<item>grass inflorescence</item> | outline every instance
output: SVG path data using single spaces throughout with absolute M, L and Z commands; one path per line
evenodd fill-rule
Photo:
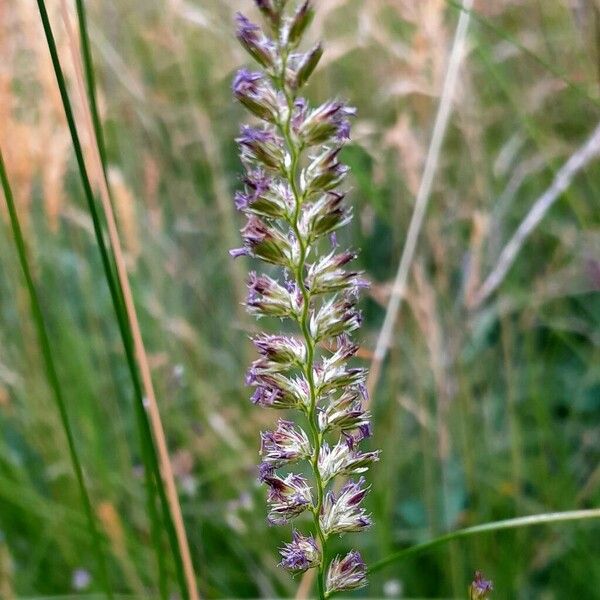
M 497 268 L 502 252 L 532 208 L 594 132 L 599 120 L 594 8 L 588 3 L 500 2 L 473 8 L 446 131 L 398 314 L 369 404 L 382 460 L 367 474 L 372 491 L 365 501 L 376 525 L 359 535 L 328 539 L 330 559 L 357 549 L 371 569 L 364 596 L 464 597 L 477 569 L 495 583 L 492 597 L 593 597 L 600 583 L 596 562 L 598 523 L 592 512 L 599 505 L 598 434 L 598 191 L 600 186 L 595 159 L 577 172 L 528 237 L 497 288 L 481 302 L 482 285 Z M 243 379 L 257 327 L 240 309 L 248 263 L 226 257 L 238 234 L 233 195 L 240 186 L 235 135 L 245 113 L 230 97 L 230 80 L 246 58 L 230 31 L 235 12 L 252 10 L 249 0 L 190 2 L 82 2 L 65 2 L 75 17 L 78 5 L 87 11 L 86 35 L 76 28 L 83 59 L 95 82 L 97 115 L 124 255 L 155 386 L 200 593 L 204 597 L 292 597 L 299 584 L 276 567 L 283 531 L 265 524 L 264 489 L 256 484 L 257 432 L 276 429 L 275 417 L 250 405 Z M 145 480 L 158 481 L 144 446 L 143 394 L 136 393 L 78 164 L 36 3 L 18 2 L 0 12 L 0 144 L 83 476 L 114 596 L 165 595 L 181 588 L 156 489 L 147 496 Z M 350 99 L 359 110 L 340 160 L 352 167 L 348 180 L 355 218 L 338 236 L 338 244 L 361 250 L 355 265 L 372 283 L 362 302 L 364 319 L 355 363 L 365 369 L 371 364 L 419 190 L 459 16 L 458 1 L 320 1 L 305 46 L 322 39 L 326 50 L 303 93 L 312 104 L 334 97 Z M 3 194 L 0 207 L 0 596 L 105 595 L 101 567 L 42 352 Z M 85 162 L 92 156 L 68 40 L 54 3 L 46 4 Z M 96 176 L 88 164 L 96 208 L 100 209 Z M 270 336 L 278 331 L 264 319 L 259 328 Z M 107 265 L 117 274 L 108 246 Z

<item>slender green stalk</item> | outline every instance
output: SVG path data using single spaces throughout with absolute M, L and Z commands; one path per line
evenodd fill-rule
M 160 593 L 162 598 L 168 598 L 165 561 L 160 542 L 162 529 L 154 498 L 157 489 L 169 543 L 174 560 L 179 587 L 184 599 L 188 597 L 176 535 L 169 509 L 145 407 L 140 378 L 136 364 L 130 325 L 124 308 L 123 293 L 115 273 L 114 258 L 110 255 L 105 241 L 100 217 L 85 164 L 81 145 L 56 46 L 44 0 L 37 0 L 38 7 L 51 57 L 65 113 L 86 198 L 91 215 L 105 273 L 125 350 L 126 358 L 134 388 L 135 400 L 134 404 L 139 431 L 146 486 L 147 502 L 151 525 L 153 540 L 159 568 Z
M 106 147 L 97 104 L 96 91 L 96 82 L 90 45 L 88 31 L 85 4 L 84 0 L 76 0 L 76 7 L 77 13 L 81 47 L 87 91 L 91 115 L 104 177 L 108 185 L 107 170 L 107 162 Z
M 317 489 L 317 501 L 312 510 L 315 530 L 321 545 L 322 558 L 318 570 L 317 582 L 318 584 L 319 598 L 325 598 L 324 572 L 326 557 L 326 538 L 321 527 L 319 516 L 322 508 L 324 495 L 324 487 L 318 465 L 322 441 L 322 435 L 319 429 L 317 414 L 317 397 L 314 378 L 315 342 L 310 332 L 309 325 L 309 314 L 311 295 L 304 278 L 305 263 L 307 250 L 301 241 L 301 259 L 295 277 L 302 294 L 304 306 L 300 322 L 300 326 L 304 340 L 307 358 L 304 367 L 304 371 L 309 387 L 310 404 L 307 413 L 313 446 L 313 454 L 310 463 Z M 298 221 L 302 199 L 298 194 L 296 182 L 299 153 L 294 147 L 289 132 L 289 122 L 286 127 L 286 134 L 285 138 L 294 158 L 290 172 L 290 179 L 296 205 L 296 214 L 292 226 L 298 235 L 298 239 L 301 240 Z
M 600 519 L 600 508 L 595 509 L 547 513 L 492 522 L 463 529 L 449 533 L 429 541 L 404 549 L 385 558 L 372 565 L 369 569 L 369 574 L 378 571 L 393 563 L 424 552 L 454 540 L 470 537 L 478 534 L 517 528 L 554 523 L 591 519 Z
M 288 172 L 288 176 L 295 204 L 295 212 L 293 218 L 289 220 L 289 224 L 295 233 L 300 245 L 300 260 L 294 276 L 303 297 L 303 309 L 299 324 L 306 350 L 306 359 L 303 369 L 309 388 L 310 405 L 306 413 L 311 433 L 313 448 L 313 454 L 310 460 L 310 464 L 317 490 L 317 500 L 312 510 L 315 533 L 319 540 L 321 548 L 321 560 L 318 567 L 317 582 L 319 599 L 324 600 L 326 596 L 324 579 L 326 560 L 326 537 L 321 527 L 320 518 L 324 496 L 324 486 L 319 469 L 319 458 L 323 437 L 318 425 L 317 404 L 317 392 L 314 380 L 315 342 L 310 332 L 309 324 L 311 300 L 311 293 L 306 283 L 304 275 L 308 249 L 300 232 L 300 224 L 301 208 L 305 197 L 300 193 L 298 184 L 300 160 L 303 148 L 294 142 L 291 129 L 291 121 L 295 99 L 287 90 L 284 80 L 288 57 L 287 51 L 284 55 L 282 72 L 280 76 L 280 85 L 285 94 L 288 107 L 288 116 L 285 123 L 279 125 L 286 146 L 292 159 Z
M 167 448 L 166 439 L 160 419 L 146 354 L 126 272 L 112 214 L 112 193 L 107 174 L 107 164 L 106 149 L 101 121 L 97 107 L 95 74 L 90 46 L 84 0 L 77 0 L 78 21 L 82 52 L 82 64 L 85 75 L 88 102 L 93 130 L 93 135 L 98 151 L 97 157 L 102 171 L 103 184 L 100 189 L 109 227 L 109 235 L 113 248 L 117 270 L 117 277 L 123 293 L 124 306 L 133 339 L 133 350 L 137 357 L 140 370 L 142 387 L 148 402 L 148 410 L 153 438 L 156 444 L 157 452 L 166 492 L 170 517 L 173 523 L 178 551 L 173 554 L 178 571 L 183 577 L 189 596 L 194 600 L 198 595 L 192 561 Z
M 85 77 L 86 89 L 95 142 L 97 146 L 102 173 L 109 204 L 113 202 L 112 190 L 108 178 L 107 156 L 105 140 L 97 103 L 96 80 L 88 31 L 85 3 L 83 0 L 76 0 L 76 6 L 83 67 Z M 168 585 L 164 558 L 161 554 L 159 558 L 159 587 L 162 598 L 168 594 Z M 135 356 L 135 343 L 133 339 L 132 323 L 130 321 L 124 296 L 124 291 L 121 289 L 123 311 L 128 326 L 124 328 L 126 333 L 130 337 L 131 351 Z M 159 530 L 153 527 L 151 533 L 155 547 L 159 547 L 161 543 L 161 536 Z M 183 564 L 178 564 L 178 574 L 183 571 Z M 174 557 L 177 565 L 179 553 L 175 552 Z M 121 288 L 121 283 L 117 270 L 116 278 Z M 143 388 L 141 380 L 139 388 Z M 162 478 L 158 484 L 162 483 Z
M 69 454 L 75 475 L 88 525 L 97 562 L 99 579 L 108 599 L 114 598 L 109 579 L 106 557 L 104 553 L 89 494 L 84 479 L 82 466 L 78 455 L 66 406 L 51 350 L 49 337 L 32 274 L 29 265 L 25 243 L 7 174 L 3 158 L 2 150 L 0 148 L 0 177 L 8 210 L 16 248 L 20 264 L 25 280 L 30 300 L 34 323 L 37 333 L 48 380 L 53 393 L 67 441 Z

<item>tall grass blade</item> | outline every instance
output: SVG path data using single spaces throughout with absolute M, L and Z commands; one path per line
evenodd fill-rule
M 83 469 L 77 451 L 65 402 L 51 350 L 49 337 L 28 260 L 26 246 L 15 205 L 11 187 L 8 178 L 1 148 L 0 150 L 0 177 L 9 214 L 10 221 L 19 260 L 26 283 L 31 305 L 31 309 L 47 376 L 58 410 L 67 441 L 69 454 L 73 468 L 87 521 L 98 568 L 98 576 L 107 598 L 112 599 L 113 595 L 109 579 L 106 558 L 102 548 L 101 541 L 89 494 L 84 480 Z
M 114 258 L 109 253 L 104 237 L 102 225 L 84 159 L 82 148 L 64 78 L 55 41 L 44 0 L 37 0 L 38 7 L 65 113 L 86 198 L 92 218 L 95 236 L 97 240 L 105 273 L 125 350 L 126 359 L 134 387 L 135 399 L 134 405 L 142 450 L 148 509 L 152 528 L 152 536 L 158 561 L 161 598 L 166 598 L 168 594 L 165 575 L 165 558 L 161 548 L 160 539 L 161 525 L 154 501 L 155 490 L 158 492 L 170 546 L 174 558 L 179 587 L 184 599 L 189 598 L 185 582 L 177 540 L 159 467 L 155 448 L 145 407 L 140 378 L 135 361 L 132 335 L 124 305 L 123 291 L 115 274 Z
M 102 167 L 105 180 L 108 181 L 107 174 L 107 166 L 106 147 L 97 104 L 96 93 L 96 81 L 88 33 L 85 4 L 83 0 L 76 0 L 76 6 L 80 38 L 81 48 L 90 111 Z
M 80 60 L 74 40 L 71 45 L 77 76 L 78 88 L 85 114 L 90 137 L 95 139 L 97 152 L 92 152 L 92 163 L 97 168 L 101 199 L 104 207 L 110 241 L 113 249 L 116 265 L 118 282 L 123 294 L 124 307 L 133 340 L 133 346 L 140 370 L 142 386 L 147 403 L 150 424 L 158 455 L 160 470 L 166 489 L 166 497 L 175 532 L 178 552 L 174 553 L 174 557 L 179 576 L 184 579 L 190 599 L 197 600 L 199 596 L 188 542 L 167 444 L 152 380 L 151 372 L 131 289 L 116 225 L 107 173 L 106 151 L 101 122 L 97 106 L 95 77 L 87 27 L 87 19 L 83 0 L 77 0 L 76 4 L 83 60 Z M 65 0 L 61 1 L 63 16 L 70 40 L 74 38 Z M 82 81 L 82 70 L 85 75 L 87 94 L 87 103 Z
M 600 518 L 600 508 L 596 509 L 582 510 L 539 514 L 487 523 L 455 531 L 426 542 L 404 549 L 381 560 L 371 566 L 369 573 L 378 571 L 393 563 L 424 552 L 452 541 L 469 537 L 483 533 L 554 523 Z

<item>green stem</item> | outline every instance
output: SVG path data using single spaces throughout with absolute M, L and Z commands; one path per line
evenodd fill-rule
M 370 567 L 369 574 L 380 570 L 397 561 L 413 556 L 455 540 L 469 537 L 482 533 L 553 523 L 590 519 L 600 519 L 600 508 L 594 509 L 539 514 L 498 521 L 470 527 L 449 533 L 434 539 L 405 549 L 391 555 L 379 561 Z
M 102 548 L 101 541 L 89 494 L 84 480 L 83 469 L 77 451 L 64 397 L 62 391 L 51 350 L 49 337 L 27 256 L 27 252 L 24 239 L 7 174 L 1 149 L 0 150 L 0 177 L 8 210 L 15 243 L 20 264 L 25 280 L 30 300 L 34 323 L 36 328 L 49 383 L 53 393 L 67 441 L 68 449 L 92 540 L 92 544 L 98 565 L 98 572 L 100 581 L 108 599 L 114 598 L 109 579 L 106 558 Z
M 86 86 L 93 126 L 102 166 L 104 178 L 108 185 L 106 147 L 97 104 L 95 75 L 88 33 L 86 12 L 84 0 L 76 0 L 76 6 L 83 62 L 86 81 Z
M 113 201 L 111 188 L 108 177 L 106 146 L 96 98 L 96 81 L 89 39 L 85 4 L 83 0 L 76 0 L 76 6 L 81 44 L 81 51 L 85 77 L 87 94 L 94 132 L 102 169 L 102 173 L 110 201 Z M 157 555 L 158 569 L 158 579 L 160 594 L 162 598 L 168 597 L 168 582 L 165 558 L 162 552 Z M 159 548 L 161 544 L 160 527 L 152 525 L 151 534 L 154 547 Z M 156 519 L 150 519 L 158 524 L 158 514 L 153 500 L 154 492 L 147 500 L 147 509 L 156 515 Z M 122 314 L 128 320 L 124 305 L 122 290 L 117 289 L 121 296 Z M 129 344 L 134 348 L 130 329 L 128 325 L 124 330 L 129 339 Z M 178 565 L 181 569 L 183 578 L 183 566 Z M 176 564 L 178 556 L 176 552 L 175 556 Z M 157 485 L 162 485 L 162 479 Z
M 322 434 L 318 425 L 317 406 L 317 392 L 314 380 L 315 342 L 310 332 L 309 324 L 311 295 L 304 278 L 304 274 L 308 249 L 300 234 L 299 225 L 300 209 L 303 201 L 296 184 L 300 151 L 294 144 L 290 134 L 289 119 L 285 129 L 285 137 L 286 144 L 292 153 L 292 165 L 289 173 L 289 177 L 296 206 L 292 227 L 299 242 L 301 250 L 299 263 L 295 272 L 295 278 L 303 297 L 303 307 L 300 324 L 306 350 L 306 361 L 304 367 L 304 371 L 309 387 L 309 404 L 307 415 L 311 432 L 313 447 L 313 453 L 310 462 L 316 484 L 317 494 L 316 505 L 312 508 L 315 530 L 321 546 L 321 559 L 318 569 L 318 575 L 317 580 L 320 600 L 325 598 L 324 580 L 325 552 L 326 538 L 321 526 L 319 517 L 322 509 L 324 496 L 324 486 L 318 466 L 322 441 Z
M 95 236 L 98 244 L 103 266 L 125 351 L 126 359 L 134 388 L 135 399 L 134 406 L 140 438 L 141 450 L 144 467 L 147 506 L 150 519 L 152 537 L 158 563 L 161 598 L 166 599 L 168 595 L 166 576 L 165 556 L 161 546 L 161 532 L 162 528 L 155 502 L 155 494 L 157 489 L 163 515 L 164 521 L 172 554 L 175 560 L 176 573 L 182 597 L 187 600 L 188 594 L 183 573 L 181 558 L 158 463 L 156 452 L 145 407 L 140 377 L 137 369 L 130 325 L 124 306 L 122 289 L 115 273 L 114 257 L 109 252 L 104 237 L 103 229 L 84 159 L 81 144 L 77 130 L 63 72 L 61 67 L 56 45 L 44 0 L 37 0 L 38 7 L 62 102 L 88 207 L 92 218 Z
M 302 148 L 294 142 L 291 130 L 291 122 L 295 99 L 286 86 L 284 74 L 288 56 L 287 51 L 283 50 L 283 71 L 278 81 L 279 87 L 284 93 L 287 101 L 288 111 L 286 122 L 278 125 L 292 159 L 287 175 L 295 202 L 294 216 L 289 221 L 300 246 L 300 259 L 294 272 L 294 276 L 303 297 L 303 308 L 299 324 L 304 340 L 306 351 L 306 359 L 303 369 L 309 388 L 309 406 L 306 412 L 311 433 L 313 448 L 313 455 L 309 460 L 317 488 L 317 500 L 312 509 L 315 532 L 321 547 L 321 558 L 318 568 L 317 580 L 319 599 L 326 599 L 324 580 L 326 553 L 326 537 L 321 527 L 320 518 L 324 497 L 324 483 L 321 477 L 318 465 L 323 437 L 318 424 L 317 405 L 317 391 L 314 380 L 315 342 L 309 328 L 311 294 L 306 284 L 304 275 L 309 248 L 307 241 L 302 238 L 299 226 L 299 221 L 304 198 L 298 187 L 299 165 Z

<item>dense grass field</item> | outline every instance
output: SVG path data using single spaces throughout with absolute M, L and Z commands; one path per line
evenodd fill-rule
M 352 142 L 343 153 L 352 170 L 350 196 L 356 217 L 340 241 L 361 250 L 359 265 L 373 285 L 362 304 L 365 320 L 359 341 L 362 367 L 371 363 L 413 214 L 440 104 L 452 100 L 452 110 L 434 169 L 432 187 L 389 348 L 373 393 L 374 448 L 382 448 L 381 460 L 370 470 L 368 507 L 376 524 L 366 535 L 334 543 L 340 552 L 356 544 L 369 564 L 450 531 L 499 520 L 600 507 L 600 131 L 600 9 L 594 0 L 501 0 L 474 2 L 456 82 L 442 94 L 460 11 L 455 0 L 319 0 L 310 40 L 323 39 L 326 53 L 307 91 L 310 99 L 345 98 L 358 108 Z M 240 9 L 256 17 L 251 0 L 86 0 L 87 26 L 112 201 L 201 595 L 206 598 L 293 597 L 299 584 L 276 565 L 283 532 L 266 524 L 265 490 L 256 481 L 259 435 L 281 415 L 252 407 L 243 374 L 254 353 L 247 337 L 258 327 L 244 312 L 245 278 L 252 261 L 231 261 L 227 250 L 238 245 L 241 220 L 231 200 L 242 175 L 234 141 L 245 115 L 229 91 L 236 68 L 250 63 L 233 36 L 233 14 Z M 178 597 L 177 568 L 158 501 L 150 511 L 146 494 L 148 437 L 106 278 L 37 4 L 24 0 L 0 4 L 0 143 L 56 372 L 111 588 L 124 598 Z M 103 597 L 103 582 L 66 435 L 31 303 L 3 193 L 0 210 L 0 598 Z M 474 570 L 494 580 L 495 599 L 590 600 L 600 597 L 600 521 L 589 518 L 475 534 L 393 562 L 375 573 L 358 597 L 465 599 Z M 46 3 L 101 221 L 100 176 L 93 166 L 96 148 L 78 75 L 86 75 L 75 1 L 55 0 Z M 505 248 L 528 221 L 530 226 L 509 261 Z M 532 221 L 530 211 L 546 198 L 552 201 Z

